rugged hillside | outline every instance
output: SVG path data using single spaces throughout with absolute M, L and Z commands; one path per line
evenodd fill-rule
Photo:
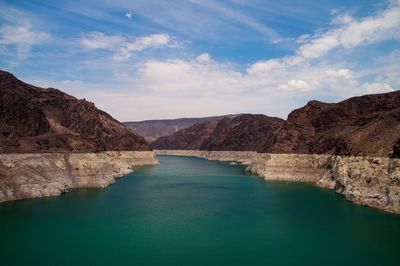
M 163 136 L 168 136 L 173 134 L 178 131 L 189 127 L 195 124 L 220 120 L 225 117 L 233 118 L 238 115 L 226 115 L 224 116 L 217 116 L 197 118 L 181 118 L 177 119 L 155 120 L 150 120 L 135 122 L 124 122 L 125 125 L 134 130 L 138 134 L 145 137 L 147 141 L 151 142 Z
M 128 128 L 104 112 L 96 108 L 94 104 L 85 100 L 79 100 L 54 88 L 45 89 L 33 86 L 20 81 L 8 72 L 0 71 L 0 153 L 60 152 L 70 151 L 77 152 L 118 151 L 143 150 L 151 150 L 143 137 L 136 135 Z
M 364 156 L 385 156 L 399 157 L 400 130 L 400 91 L 389 93 L 354 97 L 335 104 L 331 104 L 314 101 L 309 102 L 307 105 L 290 113 L 287 120 L 275 134 L 270 136 L 259 150 L 260 152 L 279 153 L 296 153 L 329 154 Z
M 164 149 L 192 150 L 200 149 L 202 145 L 210 135 L 215 128 L 218 122 L 216 121 L 210 121 L 212 122 L 207 122 L 193 125 L 193 126 L 177 131 L 174 135 L 161 137 L 155 141 L 150 144 L 153 148 Z
M 278 118 L 273 118 L 262 115 L 245 114 L 232 118 L 227 118 L 217 121 L 203 123 L 194 125 L 191 127 L 181 130 L 170 136 L 161 137 L 151 144 L 154 149 L 178 149 L 193 150 L 197 149 L 202 150 L 220 150 L 247 151 L 256 150 L 284 121 Z

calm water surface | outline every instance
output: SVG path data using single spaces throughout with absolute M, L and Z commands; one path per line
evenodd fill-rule
M 372 209 L 351 204 L 338 194 L 306 184 L 281 182 L 267 182 L 246 174 L 243 167 L 189 157 L 159 156 L 160 166 L 144 167 L 135 173 L 122 178 L 114 185 L 106 189 L 75 190 L 60 197 L 26 200 L 0 204 L 0 265 L 353 265 L 400 265 L 400 217 Z

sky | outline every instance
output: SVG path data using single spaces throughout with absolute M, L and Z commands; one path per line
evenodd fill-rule
M 219 0 L 88 0 L 84 1 L 64 0 L 0 0 L 0 69 L 10 71 L 20 79 L 37 86 L 58 88 L 76 97 L 94 102 L 96 106 L 122 121 L 192 117 L 240 113 L 258 113 L 285 118 L 291 110 L 302 107 L 310 100 L 336 102 L 354 96 L 400 90 L 400 0 L 301 0 Z

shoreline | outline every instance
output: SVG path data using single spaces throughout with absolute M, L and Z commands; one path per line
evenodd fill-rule
M 117 178 L 132 172 L 135 166 L 148 165 L 154 165 L 158 163 L 154 151 L 106 151 L 108 152 L 90 153 L 26 153 L 0 154 L 0 184 L 0 202 L 40 197 L 45 197 L 58 196 L 72 189 L 81 188 L 104 188 L 114 183 Z
M 247 166 L 245 170 L 266 180 L 275 180 L 312 183 L 317 186 L 330 189 L 345 196 L 347 200 L 354 203 L 380 209 L 390 213 L 400 214 L 400 159 L 396 159 L 383 157 L 366 157 L 327 155 L 305 154 L 275 154 L 251 152 L 219 151 L 177 150 L 155 150 L 155 155 L 166 155 L 193 156 L 211 160 L 226 161 L 237 162 Z

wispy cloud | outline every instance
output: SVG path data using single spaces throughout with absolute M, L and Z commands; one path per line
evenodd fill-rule
M 80 41 L 81 45 L 86 48 L 94 50 L 99 49 L 105 49 L 115 51 L 115 52 L 112 58 L 117 61 L 123 61 L 129 59 L 133 54 L 133 53 L 142 51 L 146 49 L 167 47 L 171 48 L 179 46 L 179 43 L 175 41 L 167 34 L 155 34 L 136 38 L 131 41 L 124 37 L 116 35 L 114 36 L 110 36 L 100 32 L 91 32 L 83 35 Z
M 242 24 L 254 30 L 263 34 L 267 37 L 273 42 L 280 41 L 281 37 L 275 30 L 268 26 L 263 23 L 261 23 L 252 17 L 238 11 L 232 9 L 225 5 L 223 5 L 215 1 L 201 0 L 190 0 L 191 2 L 204 7 L 215 12 L 219 14 L 230 18 L 237 22 Z
M 332 21 L 331 29 L 320 31 L 313 35 L 300 36 L 297 41 L 302 44 L 295 52 L 295 56 L 287 56 L 283 58 L 261 61 L 251 66 L 248 71 L 250 73 L 262 72 L 267 71 L 273 67 L 277 67 L 290 66 L 319 58 L 324 56 L 334 49 L 340 48 L 345 49 L 351 49 L 363 45 L 380 42 L 391 39 L 400 39 L 400 3 L 396 0 L 390 7 L 374 16 L 365 17 L 358 20 L 347 15 L 345 20 L 339 13 Z
M 313 59 L 322 56 L 332 50 L 339 47 L 350 49 L 360 45 L 373 43 L 389 39 L 400 39 L 400 6 L 398 3 L 394 3 L 392 7 L 381 12 L 375 16 L 363 18 L 358 20 L 347 15 L 343 16 L 338 16 L 333 20 L 333 24 L 338 26 L 325 32 L 312 36 L 310 40 L 299 48 L 298 53 L 299 56 L 305 59 Z
M 125 42 L 114 57 L 114 59 L 118 61 L 122 61 L 130 58 L 134 52 L 138 52 L 147 49 L 151 48 L 172 47 L 176 47 L 176 44 L 173 44 L 172 39 L 168 34 L 156 34 L 137 38 L 132 42 Z
M 91 32 L 89 33 L 83 34 L 82 38 L 80 40 L 80 44 L 81 42 L 82 46 L 88 49 L 114 49 L 119 46 L 125 41 L 123 37 L 119 36 L 108 36 L 101 32 Z
M 0 52 L 5 54 L 12 55 L 14 61 L 9 65 L 14 66 L 19 64 L 30 56 L 30 51 L 34 46 L 42 44 L 51 39 L 50 33 L 44 31 L 32 23 L 33 19 L 32 14 L 21 11 L 4 4 L 0 3 L 0 21 L 2 24 L 0 27 Z
M 50 39 L 50 34 L 43 32 L 33 30 L 30 26 L 24 25 L 26 26 L 12 25 L 7 25 L 0 28 L 0 46 L 11 47 L 15 47 L 17 56 L 17 63 L 27 58 L 32 47 L 45 41 Z

